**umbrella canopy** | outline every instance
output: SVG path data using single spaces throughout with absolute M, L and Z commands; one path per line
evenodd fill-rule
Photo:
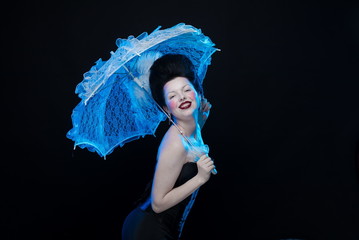
M 115 52 L 111 52 L 111 58 L 105 62 L 99 59 L 89 71 L 85 73 L 83 81 L 77 85 L 75 93 L 82 99 L 72 112 L 73 128 L 67 133 L 67 137 L 75 142 L 75 146 L 86 148 L 90 151 L 95 151 L 102 157 L 108 155 L 118 146 L 122 146 L 126 143 L 147 135 L 154 135 L 159 124 L 167 118 L 151 96 L 148 83 L 149 69 L 154 61 L 161 56 L 167 54 L 181 54 L 187 56 L 193 63 L 198 81 L 202 84 L 213 53 L 219 49 L 215 48 L 213 42 L 198 29 L 182 23 L 162 31 L 160 26 L 150 34 L 143 33 L 137 37 L 130 36 L 126 39 L 117 39 L 116 43 L 118 48 Z

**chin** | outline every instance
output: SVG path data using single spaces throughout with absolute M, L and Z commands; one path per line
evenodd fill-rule
M 192 110 L 187 111 L 182 113 L 179 117 L 180 117 L 179 119 L 187 120 L 191 120 L 195 118 L 194 117 L 197 112 L 197 111 L 192 109 Z

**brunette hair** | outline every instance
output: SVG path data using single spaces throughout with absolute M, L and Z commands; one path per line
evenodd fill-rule
M 186 56 L 178 54 L 166 54 L 156 60 L 153 64 L 150 69 L 149 83 L 151 91 L 152 96 L 157 103 L 161 106 L 165 106 L 165 100 L 163 90 L 164 85 L 169 81 L 177 77 L 184 77 L 188 79 L 192 84 L 197 92 L 201 95 L 203 95 L 203 90 L 194 69 L 194 66 L 190 60 Z

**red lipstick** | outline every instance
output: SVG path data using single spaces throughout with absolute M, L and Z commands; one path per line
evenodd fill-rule
M 193 104 L 189 101 L 184 101 L 186 102 L 181 103 L 179 107 L 181 109 L 187 109 L 192 106 L 190 105 Z

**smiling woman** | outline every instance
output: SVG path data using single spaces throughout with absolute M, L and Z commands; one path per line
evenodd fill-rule
M 186 110 L 192 107 L 192 103 L 196 103 L 195 99 L 196 100 L 200 100 L 198 98 L 198 94 L 196 94 L 192 85 L 188 80 L 187 78 L 182 77 L 178 77 L 168 82 L 164 87 L 164 91 L 166 98 L 166 105 L 169 105 L 172 110 L 176 112 L 177 108 L 181 110 Z M 166 106 L 165 109 L 169 112 L 168 108 Z
M 201 129 L 207 118 L 211 107 L 207 101 L 201 102 L 202 96 L 202 89 L 195 75 L 192 64 L 189 59 L 182 55 L 174 54 L 167 54 L 156 60 L 151 67 L 149 80 L 152 96 L 167 114 L 171 118 L 172 124 L 165 134 L 158 149 L 157 164 L 151 186 L 144 195 L 137 208 L 130 212 L 123 225 L 122 239 L 126 240 L 157 239 L 180 239 L 183 227 L 200 187 L 210 179 L 211 173 L 215 168 L 213 160 L 208 155 L 209 151 L 208 146 L 204 144 L 201 134 Z

